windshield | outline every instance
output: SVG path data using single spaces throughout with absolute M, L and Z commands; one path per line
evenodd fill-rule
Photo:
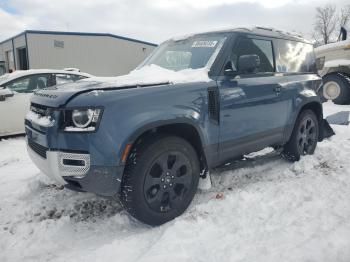
M 177 71 L 185 69 L 197 69 L 206 67 L 210 67 L 220 49 L 225 41 L 226 37 L 222 36 L 210 36 L 195 36 L 180 40 L 170 40 L 165 42 L 158 47 L 138 68 L 139 69 L 144 66 L 151 65 L 156 65 L 166 69 Z

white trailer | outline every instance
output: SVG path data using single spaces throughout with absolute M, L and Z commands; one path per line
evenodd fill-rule
M 315 52 L 317 59 L 317 63 L 318 71 L 323 80 L 323 85 L 320 90 L 319 95 L 326 100 L 331 100 L 337 104 L 346 104 L 350 102 L 350 40 L 347 40 L 347 31 L 344 29 L 342 29 L 342 41 L 337 42 L 329 44 L 315 48 Z

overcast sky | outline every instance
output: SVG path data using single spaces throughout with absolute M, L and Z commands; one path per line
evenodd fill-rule
M 258 25 L 277 28 L 283 30 L 300 32 L 309 39 L 312 31 L 316 6 L 324 5 L 330 2 L 325 0 L 192 0 L 188 1 L 184 0 L 84 0 L 80 1 L 74 0 L 0 0 L 0 41 L 12 36 L 26 29 L 41 30 L 92 32 L 101 32 L 112 33 L 152 42 L 159 43 L 171 37 L 196 32 L 225 27 L 250 26 Z M 350 0 L 335 0 L 330 1 L 339 8 L 347 4 Z

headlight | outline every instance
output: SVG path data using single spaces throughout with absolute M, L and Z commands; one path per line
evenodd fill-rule
M 65 111 L 64 124 L 64 130 L 69 132 L 80 131 L 95 131 L 98 123 L 102 114 L 102 110 L 97 108 L 82 108 L 84 109 L 78 108 L 80 109 L 67 110 Z
M 80 110 L 82 109 L 76 109 L 78 110 L 73 110 L 72 115 L 72 120 L 75 126 L 80 128 L 84 128 L 90 125 L 92 121 L 94 113 L 95 110 L 90 109 L 86 109 Z

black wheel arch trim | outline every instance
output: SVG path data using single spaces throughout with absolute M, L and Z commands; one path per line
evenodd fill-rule
M 288 142 L 291 136 L 296 122 L 298 117 L 303 110 L 306 109 L 312 109 L 313 106 L 316 105 L 319 107 L 320 111 L 319 113 L 315 112 L 317 119 L 318 117 L 319 129 L 319 136 L 318 141 L 322 141 L 323 139 L 323 134 L 322 130 L 323 122 L 323 110 L 322 103 L 319 97 L 317 96 L 313 96 L 311 97 L 307 97 L 307 99 L 304 98 L 301 102 L 297 104 L 296 114 L 294 114 L 292 124 L 291 126 L 286 126 L 285 136 L 284 143 Z
M 208 156 L 207 153 L 204 149 L 205 148 L 207 144 L 203 133 L 200 128 L 198 123 L 188 118 L 184 117 L 179 117 L 179 118 L 163 120 L 158 120 L 150 122 L 136 129 L 128 138 L 124 143 L 122 147 L 123 148 L 125 148 L 127 144 L 132 144 L 133 146 L 135 142 L 144 134 L 149 131 L 170 125 L 183 124 L 190 126 L 195 129 L 198 135 L 199 135 L 199 139 L 201 143 L 202 149 L 202 154 L 203 152 L 205 158 L 205 162 Z

